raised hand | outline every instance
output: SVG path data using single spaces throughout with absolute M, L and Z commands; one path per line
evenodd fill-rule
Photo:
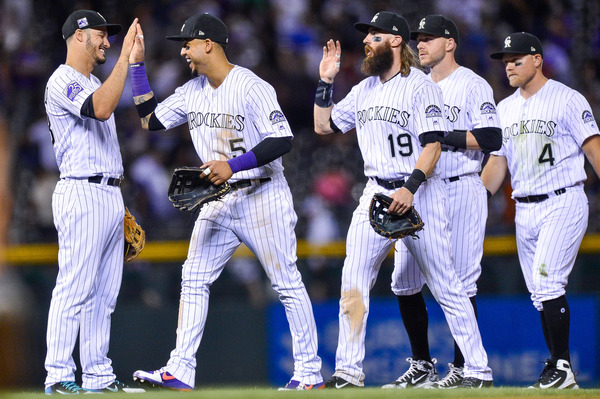
M 138 18 L 135 18 L 130 26 L 126 35 L 123 41 L 121 52 L 121 56 L 123 57 L 129 58 L 131 52 L 135 42 L 135 36 L 137 28 L 138 22 Z
M 331 83 L 336 75 L 340 71 L 341 48 L 340 42 L 330 39 L 323 48 L 323 56 L 319 68 L 320 78 L 327 83 Z
M 129 56 L 129 63 L 132 64 L 143 62 L 145 58 L 145 47 L 144 36 L 143 31 L 140 24 L 137 24 L 136 28 L 135 41 L 131 52 Z

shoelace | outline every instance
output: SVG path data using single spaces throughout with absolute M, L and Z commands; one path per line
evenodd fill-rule
M 400 377 L 398 381 L 404 382 L 418 374 L 420 371 L 425 372 L 429 372 L 430 370 L 429 369 L 425 367 L 425 361 L 419 360 L 421 361 L 416 361 L 411 358 L 407 358 L 406 360 L 410 363 L 410 367 L 409 368 L 404 374 L 402 377 Z
M 74 382 L 61 382 L 61 384 L 65 389 L 70 391 L 72 392 L 76 392 L 82 390 L 82 388 Z
M 462 380 L 462 376 L 461 373 L 460 368 L 451 366 L 450 371 L 447 376 L 438 383 L 439 386 L 443 386 L 443 387 L 455 385 L 456 384 Z
M 477 387 L 480 385 L 480 381 L 477 379 L 473 377 L 468 377 L 464 379 L 461 386 L 463 387 L 470 388 Z

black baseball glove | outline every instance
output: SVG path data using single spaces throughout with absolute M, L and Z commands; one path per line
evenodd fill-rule
M 221 198 L 231 191 L 231 186 L 226 182 L 220 185 L 216 185 L 206 178 L 199 178 L 204 169 L 196 167 L 183 167 L 174 170 L 173 174 L 168 192 L 168 197 L 175 207 L 180 210 L 193 212 L 200 209 L 204 204 Z
M 387 212 L 393 200 L 389 197 L 380 193 L 376 193 L 372 198 L 369 211 L 369 217 L 371 225 L 377 233 L 387 238 L 396 239 L 411 236 L 418 239 L 417 232 L 423 229 L 424 224 L 420 216 L 413 206 L 408 211 L 401 215 L 393 214 L 388 214 Z

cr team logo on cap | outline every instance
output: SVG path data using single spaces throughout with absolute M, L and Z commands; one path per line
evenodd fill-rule
M 510 48 L 511 46 L 511 37 L 509 36 L 505 39 L 504 43 L 504 47 L 506 48 Z

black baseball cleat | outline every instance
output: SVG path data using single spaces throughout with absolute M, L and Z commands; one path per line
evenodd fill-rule
M 355 388 L 359 388 L 359 386 L 349 382 L 340 377 L 336 376 L 332 376 L 329 380 L 325 382 L 325 388 L 328 389 L 334 389 Z
M 493 386 L 493 381 L 491 380 L 484 380 L 473 377 L 465 377 L 462 382 L 459 388 L 465 388 L 474 389 L 485 388 L 489 388 Z
M 548 360 L 545 362 L 545 366 L 537 382 L 528 388 L 545 389 L 579 389 L 578 385 L 571 367 L 568 361 L 560 359 L 555 362 Z
M 118 393 L 120 392 L 125 393 L 143 393 L 147 391 L 139 385 L 139 384 L 135 382 L 131 385 L 125 384 L 117 380 L 116 380 L 106 387 L 102 389 L 84 389 L 84 393 L 89 394 L 95 394 Z

